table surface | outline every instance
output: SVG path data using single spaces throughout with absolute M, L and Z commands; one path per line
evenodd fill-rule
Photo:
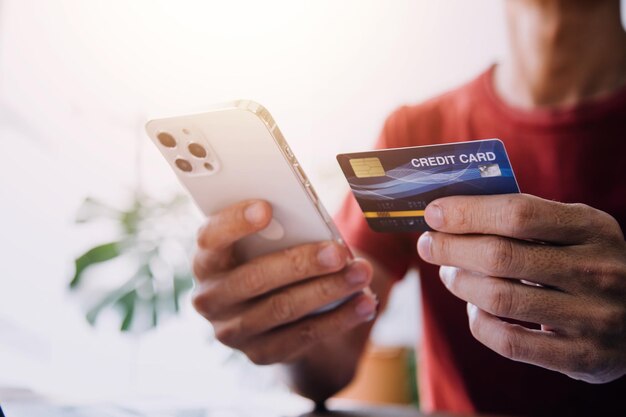
M 411 406 L 373 405 L 367 405 L 355 403 L 337 402 L 331 402 L 330 410 L 326 411 L 312 412 L 303 414 L 297 417 L 479 417 L 474 415 L 465 415 L 441 413 L 429 414 L 422 413 L 417 409 Z M 499 417 L 497 416 L 488 416 L 482 415 L 480 417 Z
M 305 402 L 296 408 L 300 412 L 293 412 L 293 407 L 288 413 L 280 401 L 254 405 L 251 401 L 232 404 L 193 406 L 178 403 L 174 404 L 167 403 L 159 404 L 151 402 L 134 404 L 124 403 L 108 403 L 84 405 L 60 403 L 38 395 L 28 390 L 14 389 L 0 389 L 0 405 L 4 415 L 0 412 L 0 417 L 92 417 L 96 416 L 101 417 L 428 417 L 463 417 L 457 414 L 453 415 L 444 413 L 424 414 L 414 407 L 408 406 L 384 405 L 370 405 L 342 399 L 331 399 L 327 405 L 330 410 L 308 411 L 309 403 Z
M 0 410 L 0 417 L 38 417 L 42 416 L 51 417 L 91 417 L 95 416 L 104 417 L 192 417 L 250 417 L 257 414 L 249 410 L 225 409 L 221 408 L 217 409 L 208 408 L 204 409 L 192 408 L 193 409 L 181 408 L 160 410 L 157 414 L 152 410 L 117 405 L 87 406 L 53 405 L 45 403 L 13 402 L 4 403 Z M 258 410 L 260 416 L 265 417 L 424 417 L 425 415 L 410 407 L 365 407 L 345 408 L 322 412 L 306 412 L 302 414 L 291 415 L 269 410 Z M 429 415 L 429 417 L 444 417 L 444 415 Z M 5 415 L 1 413 L 2 409 L 6 410 Z
M 297 415 L 289 415 L 271 410 L 257 410 L 253 412 L 249 410 L 227 409 L 194 409 L 176 408 L 156 411 L 129 407 L 109 405 L 105 406 L 80 406 L 52 405 L 48 403 L 19 402 L 5 402 L 2 406 L 5 412 L 4 417 L 37 417 L 45 415 L 47 417 L 91 417 L 95 416 L 106 417 L 249 417 L 253 416 L 272 417 L 427 417 L 452 417 L 452 414 L 423 414 L 413 407 L 389 406 L 345 405 L 338 407 L 331 407 L 330 411 L 307 412 Z M 454 417 L 463 417 L 455 414 Z
M 413 407 L 385 406 L 354 406 L 352 407 L 344 407 L 340 409 L 334 409 L 330 411 L 307 413 L 297 417 L 419 417 L 426 416 Z M 433 415 L 428 415 L 432 417 L 440 417 Z

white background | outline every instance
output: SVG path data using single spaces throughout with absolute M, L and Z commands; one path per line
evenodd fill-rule
M 208 325 L 187 308 L 183 316 L 144 336 L 121 336 L 112 328 L 91 329 L 84 321 L 77 300 L 66 291 L 74 257 L 90 244 L 105 241 L 110 231 L 74 226 L 73 217 L 83 198 L 90 195 L 121 206 L 127 201 L 138 178 L 135 160 L 138 146 L 144 162 L 141 170 L 142 186 L 158 197 L 180 191 L 169 169 L 143 134 L 142 126 L 149 115 L 168 115 L 202 110 L 210 104 L 245 97 L 261 102 L 272 112 L 329 209 L 335 209 L 346 188 L 333 156 L 338 152 L 367 149 L 373 143 L 385 118 L 397 106 L 418 101 L 471 79 L 502 55 L 506 43 L 501 0 L 404 0 L 230 1 L 78 0 L 68 1 L 2 0 L 0 15 L 0 385 L 23 385 L 41 392 L 74 397 L 166 396 L 195 399 L 232 398 L 241 384 L 253 389 L 268 379 L 266 369 L 256 369 L 239 359 L 227 363 L 228 351 L 208 342 Z M 415 302 L 417 291 L 415 282 L 408 281 L 376 336 L 384 343 L 410 343 L 416 333 Z

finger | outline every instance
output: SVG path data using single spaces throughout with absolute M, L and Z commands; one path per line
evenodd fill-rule
M 425 219 L 429 226 L 435 230 L 457 234 L 492 234 L 523 239 L 530 239 L 563 244 L 581 243 L 593 238 L 600 232 L 606 231 L 615 234 L 615 224 L 607 214 L 582 204 L 565 204 L 525 194 L 508 194 L 504 195 L 476 196 L 455 196 L 438 199 L 429 204 L 425 211 Z
M 210 216 L 198 235 L 197 240 L 198 246 L 203 249 L 213 251 L 220 251 L 230 246 L 235 242 L 246 236 L 261 230 L 270 222 L 272 210 L 271 207 L 267 202 L 260 200 L 250 200 L 237 203 L 222 210 Z
M 581 327 L 590 321 L 589 311 L 581 311 L 581 306 L 573 296 L 556 290 L 524 284 L 518 281 L 496 278 L 453 267 L 443 266 L 440 270 L 440 278 L 448 290 L 456 296 L 495 316 L 509 318 L 532 323 L 548 325 L 565 333 L 570 332 L 580 334 Z
M 208 280 L 210 277 L 214 277 L 219 273 L 233 267 L 235 263 L 232 247 L 218 252 L 198 249 L 194 254 L 192 264 L 193 272 L 197 282 L 201 283 Z
M 557 333 L 531 329 L 526 328 L 520 325 L 505 322 L 473 305 L 468 303 L 468 314 L 470 329 L 474 337 L 480 342 L 500 355 L 513 360 L 539 366 L 564 373 L 572 372 L 581 366 L 581 359 L 585 355 L 584 351 L 573 350 L 576 344 L 572 339 L 561 336 Z
M 367 287 L 372 277 L 372 266 L 364 260 L 357 260 L 343 271 L 303 282 L 272 294 L 254 303 L 251 307 L 216 327 L 216 336 L 221 342 L 230 346 L 236 345 L 249 338 L 286 324 L 294 322 L 315 311 L 334 302 L 344 299 Z
M 202 280 L 213 273 L 224 269 L 232 264 L 232 244 L 246 236 L 259 231 L 266 227 L 271 218 L 272 209 L 268 203 L 260 200 L 248 200 L 233 205 L 210 216 L 204 226 L 199 230 L 197 238 L 198 251 L 194 259 L 194 273 L 198 279 Z
M 439 265 L 448 265 L 481 273 L 487 275 L 506 278 L 523 279 L 549 286 L 572 291 L 576 290 L 580 283 L 569 278 L 579 273 L 575 269 L 577 264 L 576 251 L 563 247 L 557 247 L 531 242 L 495 236 L 481 235 L 459 235 L 437 232 L 427 232 L 420 236 L 417 246 L 419 255 L 427 262 Z
M 206 281 L 199 289 L 195 302 L 199 308 L 205 311 L 213 311 L 218 312 L 226 309 L 230 306 L 245 302 L 279 288 L 287 286 L 311 277 L 325 275 L 339 271 L 345 267 L 350 256 L 347 248 L 335 242 L 325 242 L 302 245 L 256 258 L 234 269 L 214 280 Z
M 318 342 L 326 338 L 339 336 L 360 324 L 371 321 L 375 318 L 378 301 L 374 297 L 366 295 L 359 295 L 341 306 L 326 313 L 308 317 L 291 325 L 279 328 L 255 339 L 250 346 L 244 346 L 242 349 L 255 364 L 268 364 L 287 361 Z

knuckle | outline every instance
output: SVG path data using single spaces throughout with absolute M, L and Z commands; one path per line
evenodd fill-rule
M 270 298 L 270 308 L 272 316 L 275 320 L 279 322 L 283 322 L 287 321 L 293 317 L 294 313 L 294 304 L 290 294 L 285 292 L 286 293 L 280 293 Z
M 617 281 L 618 281 L 615 275 L 611 274 L 603 273 L 598 277 L 596 284 L 598 289 L 602 292 L 607 293 L 612 293 L 616 287 Z
M 485 251 L 486 272 L 491 275 L 505 275 L 510 271 L 513 264 L 513 245 L 510 239 L 493 237 L 495 238 L 488 238 Z
M 265 267 L 263 263 L 252 261 L 247 264 L 245 268 L 242 268 L 238 275 L 231 278 L 231 285 L 235 286 L 237 291 L 241 294 L 260 294 L 264 292 L 267 280 L 265 277 Z
M 316 294 L 318 299 L 323 300 L 328 300 L 333 299 L 337 297 L 338 289 L 339 288 L 336 282 L 336 280 L 329 277 L 323 278 L 317 280 L 315 288 Z M 342 282 L 344 282 L 343 277 L 341 277 Z
M 514 314 L 514 298 L 511 290 L 511 286 L 504 282 L 499 282 L 495 280 L 489 285 L 486 295 L 486 301 L 488 305 L 488 311 L 496 316 L 509 317 Z
M 501 355 L 513 360 L 518 360 L 524 358 L 522 345 L 520 339 L 515 332 L 506 330 L 501 332 L 500 337 L 496 338 L 497 342 L 496 349 Z
M 618 241 L 623 242 L 624 238 L 624 235 L 621 229 L 619 222 L 612 216 L 606 212 L 600 211 L 601 215 L 603 218 L 603 226 L 602 230 L 609 236 L 613 237 Z
M 303 249 L 299 247 L 284 249 L 283 253 L 288 262 L 291 271 L 294 275 L 299 276 L 305 276 L 307 272 L 310 261 L 307 255 Z
M 465 205 L 461 204 L 452 204 L 444 206 L 446 208 L 442 208 L 445 212 L 444 218 L 447 225 L 453 228 L 461 230 L 467 230 L 471 229 L 473 222 L 472 216 L 467 214 L 475 212 L 472 210 L 467 210 Z
M 504 357 L 514 360 L 520 360 L 525 358 L 527 353 L 517 333 L 510 328 L 501 328 L 496 334 L 488 339 L 492 340 L 490 343 L 490 348 Z M 477 315 L 470 315 L 469 322 L 470 331 L 474 338 L 483 343 L 486 339 L 484 333 L 482 322 Z
M 584 257 L 584 252 L 580 251 L 579 253 L 573 253 L 572 260 L 570 268 L 572 273 L 577 276 L 581 276 L 592 277 L 596 275 L 602 275 L 602 271 L 600 270 L 597 262 L 589 257 Z
M 594 210 L 592 207 L 586 204 L 582 203 L 568 203 L 567 206 L 572 209 L 576 211 L 580 214 L 583 215 L 588 216 L 589 212 L 590 211 Z
M 586 230 L 590 231 L 588 238 L 591 242 L 600 241 L 608 236 L 609 236 L 623 240 L 623 236 L 621 229 L 617 220 L 607 213 L 583 203 L 574 203 L 566 205 L 574 212 L 575 219 L 578 223 L 584 225 Z
M 597 230 L 599 235 L 619 236 L 623 240 L 623 235 L 619 224 L 615 218 L 608 213 L 604 211 L 591 207 L 585 204 L 580 204 L 583 208 L 584 212 L 591 218 Z
M 438 233 L 431 233 L 432 242 L 431 245 L 431 253 L 434 259 L 444 262 L 450 258 L 451 252 L 451 243 L 450 239 L 446 236 Z
M 531 200 L 524 198 L 520 198 L 511 197 L 507 201 L 502 213 L 507 217 L 502 219 L 508 227 L 510 233 L 516 235 L 525 230 L 530 225 L 534 218 L 536 210 L 535 205 Z
M 594 269 L 598 272 L 597 284 L 597 288 L 602 292 L 612 295 L 619 295 L 624 293 L 626 288 L 626 267 L 620 262 L 605 262 L 604 264 L 596 263 Z
M 582 222 L 588 226 L 586 227 L 595 227 L 596 225 L 597 218 L 590 214 L 596 210 L 584 203 L 568 203 L 563 205 L 571 215 L 576 222 Z
M 621 307 L 616 307 L 606 308 L 602 314 L 601 327 L 608 340 L 605 341 L 612 345 L 615 342 L 614 335 L 622 335 L 626 333 L 626 308 L 619 306 Z

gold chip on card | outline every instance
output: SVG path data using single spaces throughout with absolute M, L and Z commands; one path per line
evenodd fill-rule
M 375 177 L 385 176 L 385 172 L 383 167 L 378 157 L 370 157 L 368 158 L 355 158 L 349 160 L 351 166 L 357 178 Z

